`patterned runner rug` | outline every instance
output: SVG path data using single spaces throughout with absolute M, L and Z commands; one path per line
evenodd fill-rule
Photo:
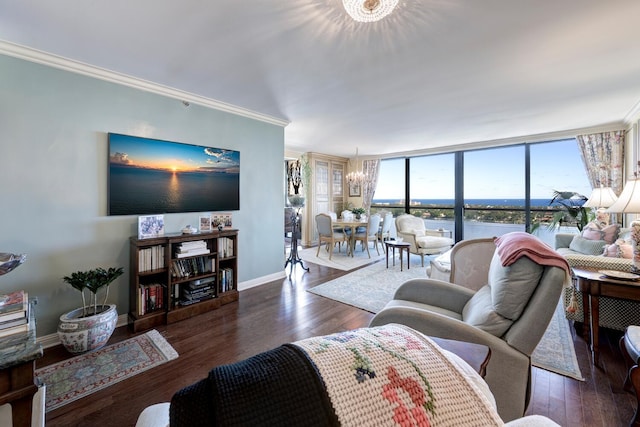
M 155 329 L 146 333 L 102 348 L 96 351 L 71 358 L 43 368 L 36 370 L 36 375 L 46 386 L 46 413 L 102 389 L 178 357 L 178 353 L 171 346 Z
M 420 258 L 416 256 L 411 258 L 411 268 L 406 270 L 406 260 L 404 271 L 401 272 L 396 258 L 396 266 L 387 268 L 384 260 L 360 269 L 339 278 L 324 283 L 308 290 L 309 292 L 375 313 L 379 311 L 392 299 L 396 289 L 406 280 L 416 277 L 426 278 L 426 268 L 420 267 Z M 583 380 L 578 364 L 572 337 L 568 321 L 564 316 L 563 307 L 560 301 L 547 330 L 532 355 L 532 364 L 540 368 L 576 379 Z M 425 265 L 429 264 L 425 256 Z

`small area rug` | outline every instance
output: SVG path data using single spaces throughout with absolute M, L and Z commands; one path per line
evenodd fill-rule
M 584 381 L 579 368 L 569 324 L 564 314 L 564 307 L 561 300 L 556 309 L 548 327 L 544 335 L 531 356 L 532 364 L 537 367 L 582 381 Z
M 384 259 L 385 255 L 384 248 L 378 247 L 380 254 L 378 255 L 372 243 L 368 246 L 372 258 L 369 258 L 366 251 L 361 251 L 359 243 L 353 257 L 346 255 L 346 248 L 344 243 L 340 253 L 335 249 L 331 260 L 329 260 L 329 253 L 325 250 L 324 245 L 320 250 L 319 256 L 316 258 L 317 246 L 299 250 L 298 254 L 303 261 L 322 265 L 346 271 L 352 270 L 380 259 Z
M 146 333 L 102 348 L 93 352 L 80 355 L 37 370 L 36 375 L 46 386 L 46 413 L 128 378 L 179 357 L 178 354 L 156 329 Z
M 392 297 L 396 289 L 406 280 L 417 277 L 426 277 L 426 268 L 421 268 L 420 257 L 411 257 L 411 268 L 400 272 L 397 260 L 396 266 L 387 268 L 384 260 L 360 269 L 336 279 L 324 283 L 308 290 L 309 292 L 375 313 L 379 312 Z M 568 322 L 564 316 L 562 304 L 560 301 L 549 326 L 543 337 L 532 355 L 532 364 L 540 368 L 576 379 L 583 380 L 579 367 Z M 429 264 L 425 256 L 425 265 Z

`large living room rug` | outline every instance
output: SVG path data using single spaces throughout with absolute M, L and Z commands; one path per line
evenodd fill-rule
M 37 370 L 36 375 L 46 386 L 46 412 L 50 411 L 128 378 L 179 357 L 177 352 L 173 348 L 155 329 L 143 334 L 102 348 L 96 351 L 77 356 Z
M 386 264 L 384 260 L 360 269 L 336 279 L 324 283 L 308 290 L 309 292 L 375 313 L 381 310 L 387 302 L 391 300 L 396 289 L 406 280 L 417 277 L 426 277 L 426 268 L 420 267 L 420 257 L 412 257 L 411 268 L 401 272 L 397 262 L 395 267 L 386 268 Z M 540 368 L 576 379 L 583 380 L 579 367 L 568 322 L 564 315 L 562 303 L 560 301 L 548 328 L 532 355 L 532 364 Z
M 346 248 L 343 246 L 339 254 L 336 248 L 330 261 L 328 252 L 324 248 L 324 244 L 320 251 L 319 256 L 316 256 L 317 246 L 299 250 L 298 254 L 303 261 L 317 264 L 338 269 L 345 271 L 349 271 L 376 261 L 380 259 L 384 259 L 385 255 L 384 248 L 379 248 L 380 253 L 379 256 L 372 244 L 368 245 L 371 258 L 369 258 L 366 251 L 361 251 L 359 243 L 353 257 L 346 255 Z M 419 259 L 415 254 L 411 257 L 416 257 Z M 396 251 L 396 259 L 398 254 Z

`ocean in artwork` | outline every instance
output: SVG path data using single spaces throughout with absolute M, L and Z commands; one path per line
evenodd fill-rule
M 234 210 L 239 210 L 239 173 L 183 172 L 122 166 L 110 164 L 109 215 L 136 215 L 190 212 L 200 212 Z

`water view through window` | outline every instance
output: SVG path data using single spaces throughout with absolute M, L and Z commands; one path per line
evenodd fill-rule
M 457 155 L 462 156 L 463 198 L 463 235 L 463 239 L 498 236 L 511 231 L 526 231 L 526 145 L 521 145 L 466 151 Z M 381 161 L 379 178 L 372 205 L 372 212 L 383 210 L 390 211 L 396 216 L 405 212 L 424 218 L 428 228 L 453 230 L 455 226 L 455 153 L 443 154 Z M 547 224 L 553 213 L 554 207 L 549 206 L 554 190 L 575 192 L 588 196 L 591 190 L 575 139 L 528 144 L 530 164 L 529 188 L 531 221 Z M 553 235 L 542 225 L 538 233 L 542 239 L 552 245 Z M 409 204 L 405 203 L 405 190 L 408 185 L 410 195 Z M 409 183 L 405 182 L 406 168 L 409 168 Z

